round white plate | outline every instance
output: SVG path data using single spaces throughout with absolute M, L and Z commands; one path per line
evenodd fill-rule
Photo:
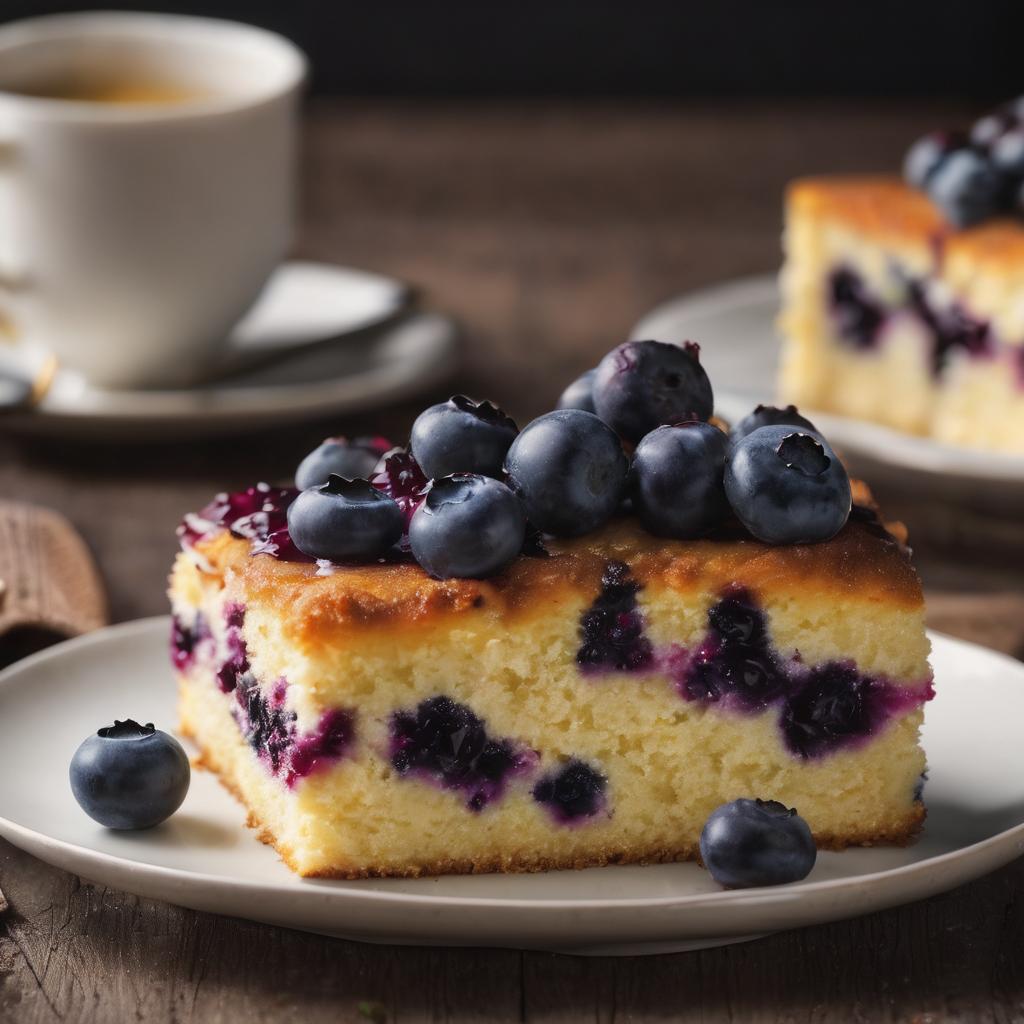
M 717 410 L 733 423 L 747 414 L 756 404 L 774 402 L 780 344 L 775 325 L 780 299 L 775 275 L 741 279 L 670 300 L 646 315 L 632 331 L 632 338 L 650 338 L 677 343 L 689 339 L 701 343 L 701 359 L 714 386 Z M 926 477 L 952 491 L 965 483 L 996 486 L 1003 502 L 1012 494 L 1024 501 L 1024 456 L 982 452 L 903 433 L 865 421 L 802 409 L 846 456 L 862 458 L 883 469 Z
M 264 359 L 268 353 L 283 351 L 286 356 L 195 387 L 169 390 L 105 390 L 89 386 L 79 374 L 60 370 L 42 402 L 29 413 L 8 415 L 2 422 L 22 432 L 126 440 L 223 434 L 331 414 L 348 414 L 424 390 L 453 370 L 458 332 L 453 320 L 438 314 L 418 313 L 399 318 L 409 304 L 409 288 L 395 280 L 357 270 L 312 262 L 294 261 L 283 264 L 272 276 L 260 298 L 229 337 L 224 362 Z M 27 347 L 0 351 L 0 365 L 31 373 L 43 354 Z
M 150 832 L 109 832 L 88 819 L 75 804 L 67 780 L 68 761 L 86 733 L 116 718 L 132 717 L 168 728 L 175 720 L 175 689 L 167 662 L 168 619 L 159 617 L 118 626 L 52 648 L 0 673 L 0 835 L 45 861 L 105 885 L 207 911 L 362 940 L 395 943 L 504 946 L 580 952 L 633 954 L 696 948 L 860 914 L 926 897 L 987 873 L 1024 852 L 1024 756 L 1019 723 L 1024 720 L 1024 666 L 1004 656 L 939 635 L 933 637 L 937 698 L 929 705 L 924 740 L 929 755 L 928 824 L 916 846 L 822 853 L 810 877 L 802 883 L 762 890 L 721 891 L 696 863 L 531 874 L 350 881 L 306 881 L 295 876 L 244 825 L 244 811 L 209 774 L 196 771 L 184 806 L 172 819 Z

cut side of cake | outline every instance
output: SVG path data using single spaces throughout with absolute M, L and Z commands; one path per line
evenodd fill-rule
M 548 541 L 489 579 L 433 579 L 408 559 L 352 567 L 317 564 L 290 548 L 284 513 L 295 492 L 260 486 L 187 518 L 169 587 L 173 613 L 172 659 L 179 680 L 181 729 L 197 744 L 201 759 L 248 808 L 251 825 L 302 876 L 345 877 L 532 870 L 695 858 L 704 821 L 723 802 L 753 795 L 797 808 L 821 847 L 907 842 L 923 823 L 921 787 L 926 762 L 917 737 L 932 686 L 921 589 L 899 531 L 884 528 L 860 486 L 848 524 L 828 542 L 772 547 L 727 524 L 702 540 L 663 540 L 646 533 L 633 518 L 620 517 L 584 537 Z
M 836 178 L 805 179 L 792 184 L 787 195 L 780 327 L 784 338 L 780 384 L 781 398 L 804 408 L 869 420 L 946 442 L 1004 452 L 1024 453 L 1024 222 L 1006 215 L 961 230 L 951 226 L 926 194 L 894 178 Z

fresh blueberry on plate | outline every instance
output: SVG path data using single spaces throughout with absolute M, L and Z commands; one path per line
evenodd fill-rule
M 564 409 L 545 414 L 528 424 L 512 444 L 505 464 L 510 486 L 523 502 L 529 521 L 540 531 L 558 536 L 577 536 L 590 532 L 605 523 L 618 509 L 624 492 L 629 464 L 618 437 L 608 425 L 595 415 L 582 410 Z
M 594 380 L 597 372 L 595 368 L 587 371 L 577 378 L 564 390 L 557 403 L 557 409 L 578 409 L 592 413 L 596 412 L 593 395 Z
M 413 455 L 428 478 L 438 478 L 457 473 L 468 473 L 500 477 L 505 456 L 518 431 L 516 423 L 499 408 L 488 401 L 477 402 L 462 395 L 455 395 L 446 402 L 429 407 L 418 416 L 412 427 L 410 446 Z
M 730 439 L 733 444 L 737 443 L 755 430 L 765 426 L 784 424 L 802 428 L 804 430 L 817 433 L 817 428 L 807 419 L 800 414 L 796 406 L 791 404 L 782 408 L 773 406 L 758 404 L 753 411 L 744 418 L 733 428 Z
M 762 426 L 731 447 L 725 467 L 725 490 L 731 507 L 746 528 L 757 538 L 771 544 L 809 543 L 828 540 L 845 525 L 851 508 L 851 489 L 847 472 L 827 442 L 821 437 L 787 425 Z
M 333 474 L 323 486 L 303 491 L 288 508 L 287 517 L 289 534 L 296 547 L 309 557 L 337 562 L 369 560 L 382 555 L 401 538 L 405 522 L 401 509 L 395 501 L 365 480 L 347 480 Z
M 687 423 L 657 428 L 642 439 L 635 452 L 630 473 L 630 488 L 634 510 L 647 530 L 658 536 L 683 539 L 701 536 L 723 519 L 728 509 L 723 483 L 724 465 L 729 445 L 727 436 L 716 427 L 704 422 L 692 421 Z
M 187 755 L 176 739 L 150 724 L 143 725 L 129 719 L 98 730 L 79 746 L 70 763 L 70 783 L 75 798 L 86 814 L 109 829 L 134 830 L 150 828 L 166 820 L 180 807 L 190 786 L 190 768 Z
M 432 481 L 422 502 L 412 518 L 409 529 L 409 541 L 412 553 L 420 565 L 434 578 L 484 578 L 500 571 L 520 553 L 525 538 L 526 516 L 520 501 L 508 487 L 487 475 L 458 474 Z
M 776 801 L 763 801 L 759 799 L 738 799 L 717 808 L 710 816 L 701 834 L 700 847 L 702 861 L 716 882 L 728 888 L 741 888 L 779 885 L 799 881 L 807 877 L 816 862 L 816 846 L 809 827 L 796 811 Z
M 295 485 L 300 491 L 325 484 L 332 474 L 346 479 L 369 478 L 383 455 L 393 448 L 392 443 L 382 437 L 358 437 L 350 440 L 344 437 L 326 439 L 303 459 L 296 471 Z
M 957 227 L 967 227 L 993 216 L 999 209 L 1004 193 L 1004 180 L 988 157 L 973 150 L 960 150 L 949 155 L 932 174 L 927 185 L 928 195 L 940 209 L 948 221 Z
M 649 340 L 627 342 L 608 353 L 598 366 L 593 387 L 596 414 L 622 437 L 635 443 L 657 426 L 695 419 L 707 420 L 713 412 L 713 396 L 710 382 L 699 360 L 699 345 L 689 342 L 679 346 Z
M 929 133 L 916 141 L 907 152 L 903 166 L 904 179 L 915 188 L 924 189 L 933 174 L 950 153 L 967 147 L 970 141 L 963 132 L 946 132 L 942 131 Z

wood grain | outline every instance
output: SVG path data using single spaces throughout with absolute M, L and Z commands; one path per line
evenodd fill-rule
M 434 304 L 458 315 L 468 329 L 464 368 L 450 386 L 500 401 L 522 422 L 549 407 L 566 379 L 591 365 L 647 308 L 673 294 L 733 276 L 773 270 L 778 261 L 781 188 L 800 173 L 896 167 L 908 139 L 934 126 L 963 121 L 963 111 L 948 105 L 803 103 L 417 103 L 352 101 L 317 104 L 309 114 L 302 253 L 400 276 L 420 284 Z M 845 1022 L 1024 1021 L 1024 863 L 927 902 L 844 922 L 692 954 L 631 959 L 580 959 L 536 953 L 367 946 L 204 915 L 92 886 L 0 843 L 0 881 L 11 907 L 0 921 L 0 1022 L 328 1022 L 666 1021 Z M 322 422 L 237 440 L 148 446 L 18 442 L 0 432 L 0 493 L 60 509 L 82 533 L 101 566 L 115 620 L 165 611 L 163 588 L 178 519 L 222 487 L 289 477 L 299 455 L 328 433 L 384 432 L 401 439 L 422 402 L 450 392 L 439 387 L 433 395 L 353 421 Z M 878 488 L 884 505 L 908 522 L 938 627 L 1020 654 L 1024 645 L 1022 568 L 974 532 L 970 543 L 947 528 L 920 531 L 928 506 L 894 480 Z
M 55 511 L 24 503 L 0 500 L 0 636 L 19 627 L 52 632 L 63 637 L 75 636 L 101 627 L 107 620 L 106 598 L 97 568 L 84 542 L 65 516 Z

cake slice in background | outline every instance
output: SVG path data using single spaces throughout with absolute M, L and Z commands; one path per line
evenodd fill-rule
M 946 442 L 998 451 L 1024 453 L 1024 222 L 1007 217 L 990 219 L 969 228 L 953 228 L 926 194 L 894 178 L 812 178 L 795 182 L 787 194 L 780 326 L 784 339 L 780 383 L 781 398 L 805 408 L 869 420 Z
M 904 182 L 895 177 L 814 178 L 794 182 L 787 193 L 780 325 L 784 340 L 779 390 L 783 399 L 816 410 L 869 420 L 945 442 L 999 452 L 1024 453 L 1024 100 L 1024 96 L 980 119 L 969 131 L 932 132 L 910 146 L 904 164 Z

